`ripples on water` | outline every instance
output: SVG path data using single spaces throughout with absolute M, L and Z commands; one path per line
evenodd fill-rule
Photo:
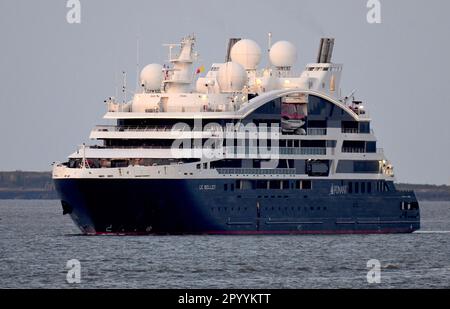
M 114 237 L 108 236 L 91 237 L 81 236 L 68 216 L 63 216 L 58 201 L 0 201 L 0 288 L 70 288 L 74 286 L 66 283 L 66 261 L 77 258 L 81 263 L 82 282 L 76 287 L 83 288 L 306 288 L 415 288 L 450 287 L 450 202 L 422 203 L 423 230 L 417 234 L 401 235 L 305 236 L 179 236 Z M 382 283 L 375 286 L 368 284 L 366 262 L 371 259 L 379 259 L 382 265 Z

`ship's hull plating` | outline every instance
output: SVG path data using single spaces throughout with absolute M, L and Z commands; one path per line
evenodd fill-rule
M 413 193 L 383 192 L 367 194 L 331 194 L 330 187 L 335 183 L 326 180 L 314 182 L 314 190 L 289 189 L 285 190 L 236 190 L 230 186 L 225 191 L 224 184 L 230 182 L 223 180 L 162 180 L 138 179 L 128 180 L 106 179 L 55 179 L 55 185 L 61 199 L 64 210 L 85 234 L 239 234 L 352 234 L 389 233 L 410 233 L 420 228 L 420 210 L 402 210 L 401 206 L 402 202 L 417 202 Z

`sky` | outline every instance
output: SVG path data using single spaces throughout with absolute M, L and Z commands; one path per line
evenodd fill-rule
M 273 32 L 273 41 L 289 40 L 297 46 L 299 53 L 298 63 L 294 68 L 299 74 L 307 63 L 314 62 L 321 37 L 332 37 L 336 39 L 333 61 L 344 64 L 342 92 L 349 93 L 354 89 L 372 116 L 372 126 L 382 148 L 394 165 L 397 181 L 413 183 L 450 184 L 450 131 L 449 126 L 450 104 L 450 18 L 450 0 L 381 0 L 381 23 L 373 24 L 367 22 L 367 0 L 170 0 L 81 0 L 81 19 L 79 24 L 67 23 L 67 0 L 0 0 L 0 170 L 20 170 L 49 171 L 53 161 L 62 161 L 80 145 L 88 140 L 89 132 L 95 125 L 109 123 L 102 118 L 106 111 L 105 98 L 114 96 L 121 83 L 121 71 L 126 70 L 129 90 L 135 90 L 137 57 L 141 68 L 148 63 L 164 63 L 167 57 L 167 50 L 162 43 L 178 43 L 184 35 L 196 33 L 200 62 L 207 67 L 214 62 L 223 62 L 229 37 L 253 38 L 263 48 L 267 46 L 267 33 Z

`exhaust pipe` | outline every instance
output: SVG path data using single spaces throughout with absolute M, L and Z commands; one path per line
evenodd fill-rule
M 226 55 L 225 62 L 230 62 L 231 60 L 231 51 L 234 45 L 242 39 L 240 38 L 230 38 L 228 44 L 227 54 Z
M 322 38 L 320 44 L 317 60 L 317 63 L 331 63 L 332 54 L 333 54 L 334 43 L 335 39 L 333 38 Z

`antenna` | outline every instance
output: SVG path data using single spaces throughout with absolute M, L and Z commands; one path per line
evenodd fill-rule
M 268 66 L 266 66 L 270 69 L 272 67 L 270 59 L 270 54 L 272 43 L 272 32 L 269 32 L 268 35 L 268 55 L 267 53 L 268 61 Z
M 169 62 L 168 60 L 169 64 L 173 59 L 172 58 L 172 51 L 174 47 L 179 47 L 182 45 L 178 43 L 176 44 L 163 44 L 164 47 L 168 47 L 169 49 Z
M 126 80 L 126 72 L 124 71 L 122 71 L 123 77 L 123 84 L 122 89 L 123 99 L 123 103 L 127 102 L 126 101 L 126 87 L 127 89 Z
M 269 32 L 268 35 L 268 52 L 270 52 L 272 44 L 272 32 Z
M 139 51 L 140 47 L 140 43 L 139 34 L 137 35 L 136 50 L 136 93 L 138 90 L 140 85 L 139 76 L 139 71 L 140 55 Z

